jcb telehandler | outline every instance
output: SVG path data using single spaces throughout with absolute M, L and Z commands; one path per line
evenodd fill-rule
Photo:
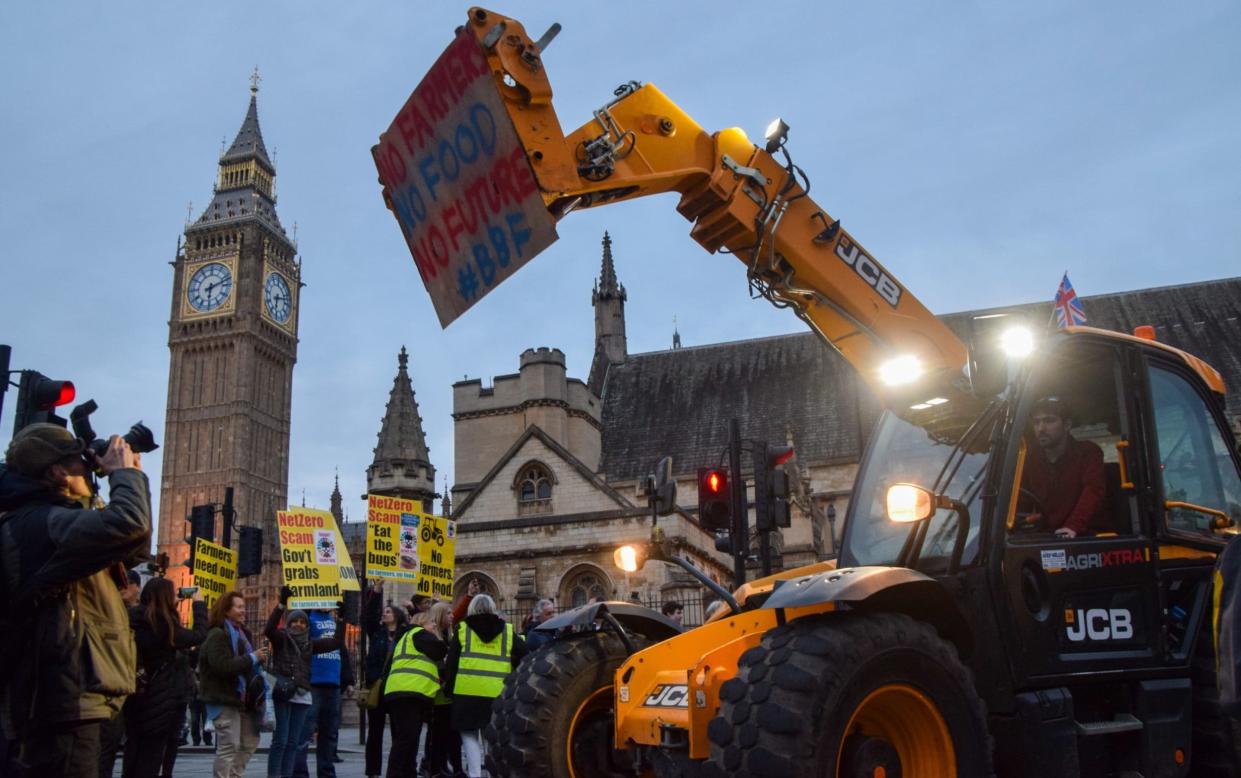
M 474 7 L 453 44 L 374 151 L 388 200 L 434 297 L 442 280 L 461 281 L 458 314 L 477 291 L 463 282 L 495 273 L 553 232 L 496 210 L 535 192 L 548 223 L 573 211 L 662 192 L 679 193 L 678 211 L 692 223 L 691 236 L 710 252 L 730 253 L 744 263 L 753 289 L 796 314 L 853 365 L 886 403 L 856 478 L 838 561 L 784 572 L 720 594 L 729 605 L 702 627 L 681 633 L 657 614 L 620 603 L 594 604 L 543 625 L 575 630 L 529 657 L 508 680 L 488 731 L 493 774 L 521 776 L 966 776 L 1241 775 L 1237 724 L 1221 714 L 1214 685 L 1212 565 L 1241 517 L 1241 460 L 1223 414 L 1223 382 L 1212 366 L 1141 331 L 1135 336 L 1071 326 L 1037 340 L 1005 320 L 976 321 L 964 340 L 927 311 L 850 233 L 807 196 L 809 181 L 788 155 L 785 126 L 775 122 L 762 149 L 735 128 L 709 134 L 652 85 L 628 84 L 584 126 L 565 136 L 553 107 L 542 52 L 557 28 L 537 42 L 512 18 Z M 1077 439 L 1104 452 L 1103 494 L 1090 525 L 1074 538 L 1053 533 L 1036 519 L 1046 510 L 1023 484 L 1037 441 L 1029 435 L 1035 403 L 1059 402 Z M 501 143 L 506 133 L 516 138 L 518 166 L 485 179 L 444 212 L 437 244 L 433 203 L 415 199 L 419 177 L 434 197 L 443 177 Z M 679 563 L 658 531 L 636 555 Z M 452 100 L 464 105 L 454 126 Z

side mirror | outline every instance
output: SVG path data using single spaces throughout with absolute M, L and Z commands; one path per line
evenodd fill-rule
M 931 516 L 934 511 L 935 497 L 929 490 L 916 485 L 903 483 L 890 486 L 886 496 L 886 507 L 887 517 L 890 521 L 898 523 L 911 523 L 921 521 Z
M 656 466 L 650 495 L 653 511 L 658 516 L 666 516 L 674 512 L 676 508 L 676 483 L 672 476 L 672 459 L 669 455 L 659 460 Z

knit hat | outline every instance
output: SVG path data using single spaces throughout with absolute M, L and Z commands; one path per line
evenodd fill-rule
M 299 609 L 295 609 L 288 612 L 285 619 L 286 626 L 298 619 L 305 621 L 309 627 L 309 621 L 307 613 L 303 610 Z
M 7 450 L 5 459 L 9 468 L 27 477 L 38 478 L 51 466 L 71 456 L 80 455 L 85 448 L 84 443 L 63 427 L 49 423 L 34 423 L 26 426 L 15 435 Z

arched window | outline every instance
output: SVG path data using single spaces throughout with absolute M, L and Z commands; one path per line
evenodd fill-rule
M 550 510 L 554 478 L 546 466 L 537 462 L 531 462 L 522 467 L 514 483 L 514 489 L 517 493 L 518 513 L 543 512 Z
M 569 607 L 577 607 L 585 604 L 593 599 L 605 601 L 611 598 L 611 583 L 600 571 L 592 567 L 585 567 L 578 572 L 568 577 L 562 591 L 562 602 L 567 602 Z

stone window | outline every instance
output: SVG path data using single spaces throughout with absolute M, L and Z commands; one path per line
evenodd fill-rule
M 570 607 L 577 607 L 585 604 L 593 599 L 604 601 L 610 599 L 610 591 L 607 584 L 599 574 L 593 571 L 584 571 L 571 578 L 566 587 L 566 598 Z
M 523 515 L 534 513 L 546 513 L 551 511 L 551 506 L 554 477 L 546 466 L 538 462 L 532 462 L 524 465 L 515 481 L 514 488 L 517 494 L 518 514 Z

